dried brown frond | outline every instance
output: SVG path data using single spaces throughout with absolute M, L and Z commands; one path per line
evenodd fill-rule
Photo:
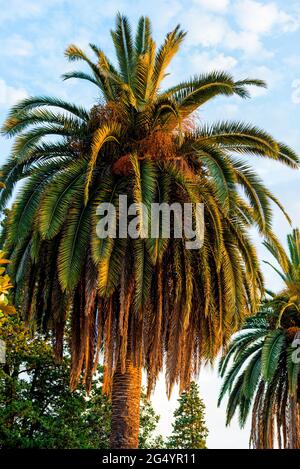
M 296 334 L 299 333 L 300 333 L 300 328 L 295 326 L 291 327 L 289 327 L 286 331 L 286 335 L 288 339 L 288 340 L 293 341 L 293 338 L 294 340 Z
M 139 156 L 144 157 L 148 157 L 154 160 L 164 160 L 172 159 L 177 156 L 176 146 L 174 141 L 174 137 L 168 132 L 158 129 L 143 139 L 137 142 L 136 147 L 136 151 Z
M 112 166 L 112 172 L 117 175 L 124 176 L 129 176 L 133 171 L 133 169 L 129 154 L 120 157 Z
M 112 122 L 116 122 L 120 124 L 126 128 L 128 121 L 124 112 L 124 108 L 121 103 L 116 101 L 114 102 L 111 101 L 104 104 L 99 104 L 92 107 L 90 111 L 90 121 L 89 123 L 92 130 L 94 130 L 104 125 L 104 124 L 108 124 Z
M 194 178 L 194 173 L 185 158 L 178 154 L 175 140 L 173 135 L 162 130 L 156 130 L 145 138 L 136 142 L 131 145 L 131 153 L 135 153 L 138 155 L 138 159 L 142 160 L 149 157 L 151 160 L 167 162 L 168 161 L 173 162 L 176 167 L 183 172 L 190 178 Z M 117 175 L 127 176 L 131 174 L 133 170 L 130 158 L 130 153 L 123 155 L 114 162 L 112 166 L 112 172 Z

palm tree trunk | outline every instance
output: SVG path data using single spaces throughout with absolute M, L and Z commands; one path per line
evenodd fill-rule
M 298 403 L 296 403 L 296 449 L 300 449 L 300 404 Z
M 140 420 L 140 407 L 141 385 L 142 372 L 141 367 L 135 365 L 132 360 L 130 352 L 128 351 L 124 373 L 122 374 L 120 360 L 118 363 L 113 377 L 112 390 L 112 415 L 111 424 L 110 447 L 115 449 L 134 448 L 138 448 L 138 440 Z
M 297 401 L 295 396 L 289 398 L 289 436 L 288 440 L 289 440 L 288 448 L 291 449 L 299 449 L 300 447 L 300 417 L 299 415 L 300 411 L 300 407 Z

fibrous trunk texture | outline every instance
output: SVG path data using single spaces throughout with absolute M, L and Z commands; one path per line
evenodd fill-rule
M 141 385 L 142 371 L 140 366 L 134 364 L 131 358 L 131 353 L 127 354 L 125 370 L 122 374 L 121 364 L 119 360 L 113 377 L 112 390 L 112 415 L 111 424 L 110 447 L 115 449 L 134 448 L 138 448 L 138 440 L 140 420 L 140 407 Z
M 288 438 L 289 442 L 288 449 L 300 449 L 300 405 L 297 401 L 295 397 L 290 397 L 289 402 L 289 413 Z

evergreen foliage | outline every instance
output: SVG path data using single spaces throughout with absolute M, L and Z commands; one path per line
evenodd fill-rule
M 189 390 L 183 392 L 178 400 L 179 405 L 174 414 L 173 430 L 171 435 L 168 440 L 167 447 L 174 449 L 206 449 L 206 439 L 208 435 L 208 430 L 205 423 L 205 406 L 199 394 L 199 390 L 198 386 L 195 382 L 191 382 Z

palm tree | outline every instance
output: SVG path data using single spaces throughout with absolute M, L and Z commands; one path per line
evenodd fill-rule
M 71 346 L 72 358 L 71 385 L 74 389 L 81 377 L 88 387 L 98 361 L 99 349 L 103 351 L 105 374 L 104 385 L 106 392 L 112 393 L 112 447 L 136 447 L 138 442 L 139 408 L 142 366 L 147 371 L 149 394 L 165 364 L 168 395 L 176 381 L 183 391 L 203 360 L 211 359 L 248 314 L 255 312 L 263 289 L 263 282 L 255 250 L 247 233 L 249 226 L 257 226 L 260 233 L 274 246 L 279 246 L 272 230 L 271 202 L 279 203 L 241 156 L 250 154 L 273 159 L 294 168 L 298 168 L 299 160 L 293 151 L 256 127 L 238 122 L 221 122 L 211 125 L 198 125 L 193 113 L 202 105 L 218 95 L 248 97 L 247 86 L 266 86 L 261 80 L 235 80 L 226 72 L 203 74 L 165 90 L 160 87 L 168 66 L 186 36 L 179 26 L 169 33 L 158 51 L 152 37 L 149 18 L 140 18 L 134 39 L 126 16 L 117 15 L 115 30 L 111 32 L 118 63 L 116 68 L 100 48 L 90 43 L 95 62 L 73 44 L 66 49 L 68 60 L 83 62 L 90 71 L 75 71 L 64 75 L 64 79 L 78 78 L 92 83 L 99 92 L 99 102 L 89 110 L 53 97 L 29 97 L 13 107 L 3 127 L 4 134 L 15 139 L 10 158 L 2 168 L 4 184 L 0 200 L 2 208 L 6 206 L 18 181 L 25 180 L 7 217 L 3 231 L 4 248 L 12 260 L 11 273 L 15 286 L 15 301 L 21 307 L 28 322 L 33 321 L 43 330 L 53 331 L 57 356 L 61 355 L 65 324 L 70 320 L 72 332 Z M 111 202 L 117 206 L 120 193 L 128 196 L 128 202 L 144 203 L 148 209 L 152 202 L 205 203 L 205 239 L 202 249 L 186 250 L 184 239 L 114 238 L 99 239 L 96 235 L 97 216 L 96 207 L 102 202 Z
M 231 421 L 238 408 L 240 424 L 243 428 L 252 406 L 252 424 L 250 442 L 254 448 L 273 448 L 276 443 L 276 434 L 278 448 L 300 448 L 300 384 L 299 380 L 300 366 L 300 352 L 295 348 L 300 342 L 300 233 L 297 228 L 288 238 L 289 256 L 284 256 L 266 242 L 265 245 L 274 256 L 281 268 L 280 270 L 272 266 L 282 279 L 285 285 L 283 291 L 276 295 L 269 291 L 269 298 L 264 301 L 257 315 L 247 320 L 244 326 L 231 342 L 227 353 L 220 362 L 220 370 L 221 376 L 225 376 L 219 399 L 219 404 L 226 393 L 230 393 L 227 408 L 227 426 Z M 229 371 L 225 374 L 229 366 Z

